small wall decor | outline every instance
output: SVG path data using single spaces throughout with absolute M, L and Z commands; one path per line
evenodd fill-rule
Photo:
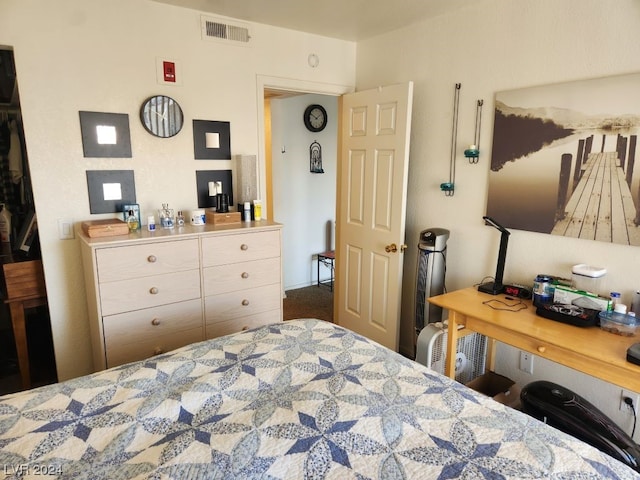
M 456 83 L 454 89 L 453 115 L 452 132 L 451 144 L 450 163 L 450 170 L 449 181 L 440 184 L 440 188 L 444 192 L 446 196 L 453 196 L 455 191 L 455 163 L 457 139 L 458 122 L 459 106 L 461 83 Z
M 136 198 L 134 174 L 134 170 L 102 170 L 94 171 L 90 170 L 86 172 L 91 214 L 108 213 L 119 213 L 123 211 L 124 205 L 136 203 Z
M 127 114 L 80 111 L 79 113 L 84 157 L 95 157 L 128 158 L 132 158 L 129 124 L 129 119 Z
M 194 152 L 195 159 L 216 159 L 231 160 L 230 141 L 230 123 L 223 121 L 215 121 L 193 120 Z
M 324 173 L 322 166 L 322 156 L 321 145 L 315 140 L 310 146 L 310 173 Z
M 477 164 L 479 160 L 480 146 L 480 139 L 481 123 L 483 100 L 477 100 L 475 125 L 474 144 L 469 145 L 469 146 L 464 152 L 465 156 L 471 164 Z
M 198 201 L 198 208 L 206 208 L 217 207 L 216 195 L 225 193 L 228 197 L 228 205 L 233 206 L 232 170 L 208 170 L 206 171 L 196 171 L 196 182 Z M 220 192 L 220 183 L 221 182 L 222 186 Z
M 156 57 L 156 72 L 158 84 L 167 85 L 182 85 L 182 79 L 180 63 L 178 60 L 160 57 Z

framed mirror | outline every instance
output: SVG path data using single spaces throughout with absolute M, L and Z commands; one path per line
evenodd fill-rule
M 170 97 L 162 95 L 157 95 L 149 98 L 143 102 L 140 112 L 141 121 L 145 129 L 152 135 L 163 138 L 168 138 L 176 135 L 182 128 L 184 123 L 184 119 L 182 110 L 178 103 Z

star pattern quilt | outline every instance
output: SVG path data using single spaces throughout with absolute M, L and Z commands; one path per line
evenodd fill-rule
M 590 446 L 476 392 L 344 328 L 320 320 L 302 319 L 278 323 L 199 343 L 143 361 L 125 365 L 61 383 L 0 397 L 0 478 L 123 479 L 463 479 L 551 478 L 556 479 L 625 479 L 640 478 L 633 470 Z

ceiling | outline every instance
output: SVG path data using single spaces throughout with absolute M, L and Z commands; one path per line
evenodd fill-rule
M 157 2 L 180 6 L 246 21 L 271 25 L 349 41 L 359 41 L 452 11 L 466 7 L 478 0 L 153 0 Z

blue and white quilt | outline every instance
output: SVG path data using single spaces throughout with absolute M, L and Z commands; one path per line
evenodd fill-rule
M 196 344 L 151 359 L 106 370 L 88 376 L 0 398 L 0 478 L 127 479 L 437 479 L 466 478 L 470 479 L 547 478 L 561 479 L 640 478 L 633 470 L 591 447 L 517 411 L 511 409 L 341 327 L 318 320 L 308 319 L 283 322 Z

